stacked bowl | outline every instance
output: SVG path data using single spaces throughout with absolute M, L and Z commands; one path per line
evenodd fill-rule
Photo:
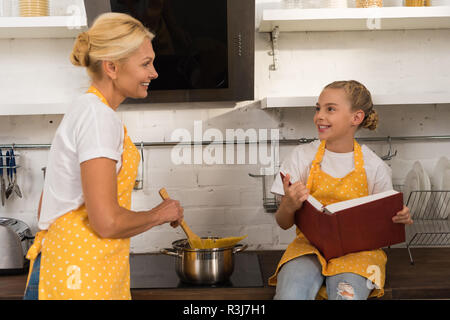
M 20 16 L 25 17 L 44 16 L 48 16 L 49 8 L 48 0 L 20 0 L 19 5 L 20 12 Z

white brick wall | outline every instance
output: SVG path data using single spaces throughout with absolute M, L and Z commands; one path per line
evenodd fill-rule
M 450 49 L 449 30 L 376 32 L 304 33 L 280 34 L 280 70 L 269 71 L 272 59 L 267 53 L 270 47 L 267 34 L 256 33 L 255 72 L 255 100 L 274 94 L 319 94 L 321 88 L 330 81 L 343 78 L 354 78 L 360 80 L 379 93 L 425 90 L 448 91 L 450 70 L 448 56 Z M 180 200 L 185 209 L 185 219 L 194 231 L 203 236 L 237 236 L 247 234 L 250 249 L 285 249 L 295 235 L 295 228 L 284 231 L 277 226 L 272 214 L 263 210 L 261 179 L 250 178 L 247 173 L 259 173 L 260 165 L 174 165 L 171 160 L 171 147 L 150 147 L 145 149 L 145 189 L 133 192 L 132 209 L 139 211 L 151 209 L 160 203 L 159 188 L 166 187 L 172 198 Z M 118 111 L 133 141 L 169 141 L 173 130 L 183 127 L 193 133 L 194 120 L 202 121 L 203 132 L 209 128 L 216 128 L 224 134 L 226 129 L 263 129 L 280 128 L 280 138 L 310 138 L 316 135 L 312 122 L 313 109 L 295 109 L 261 110 L 258 101 L 246 101 L 235 104 L 229 102 L 143 105 L 124 105 Z M 71 66 L 68 57 L 73 43 L 71 39 L 0 40 L 0 87 L 2 103 L 21 102 L 55 102 L 68 101 L 86 88 L 88 81 L 84 70 Z M 380 116 L 380 126 L 375 132 L 360 131 L 359 136 L 440 135 L 449 134 L 450 104 L 446 105 L 401 106 L 377 108 Z M 0 207 L 0 216 L 10 216 L 25 220 L 35 232 L 37 228 L 36 213 L 43 182 L 41 167 L 46 165 L 48 150 L 23 150 L 18 175 L 18 181 L 25 198 L 8 200 L 6 207 Z M 0 116 L 0 143 L 50 143 L 62 116 L 43 115 L 39 116 Z M 413 161 L 423 159 L 426 169 L 431 170 L 440 155 L 450 156 L 450 142 L 425 142 L 393 143 L 399 155 L 389 162 L 393 170 L 394 183 L 402 183 Z M 153 252 L 165 247 L 170 247 L 171 242 L 184 237 L 181 229 L 166 225 L 157 227 L 131 239 L 132 252 Z M 385 154 L 388 150 L 386 143 L 370 143 L 370 147 L 379 154 Z M 279 159 L 283 159 L 294 147 L 281 145 Z M 257 17 L 263 4 L 269 1 L 257 0 Z

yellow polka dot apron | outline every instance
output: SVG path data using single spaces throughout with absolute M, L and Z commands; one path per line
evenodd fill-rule
M 289 245 L 277 267 L 275 274 L 269 280 L 269 285 L 276 286 L 277 275 L 283 264 L 295 258 L 309 254 L 316 254 L 322 267 L 322 276 L 330 276 L 348 272 L 360 275 L 370 280 L 368 283 L 373 289 L 368 297 L 380 297 L 384 295 L 385 269 L 387 258 L 383 250 L 379 249 L 375 250 L 352 253 L 336 258 L 331 259 L 327 261 L 321 254 L 319 250 L 312 245 L 297 227 L 297 235 L 293 242 Z M 313 161 L 307 183 L 307 187 L 311 194 L 325 206 L 337 202 L 369 195 L 362 151 L 360 146 L 354 139 L 354 153 L 355 169 L 342 178 L 335 178 L 322 171 L 320 166 L 325 150 L 326 141 L 323 140 L 320 145 Z M 327 299 L 327 294 L 325 284 L 320 289 L 317 296 L 318 299 Z
M 39 285 L 39 300 L 68 299 L 112 299 L 116 300 L 131 299 L 130 288 L 129 251 L 130 247 L 130 239 L 105 239 L 98 236 L 90 225 L 86 208 L 84 204 L 80 207 L 58 218 L 51 224 L 48 230 L 41 231 L 36 235 L 34 244 L 27 253 L 27 257 L 30 261 L 30 268 L 27 283 L 32 272 L 32 267 L 37 256 L 41 252 L 41 261 Z M 127 134 L 126 126 L 125 129 L 122 158 L 122 166 L 117 176 L 118 202 L 120 206 L 130 209 L 131 205 L 131 195 L 135 182 L 140 156 L 138 151 Z M 95 94 L 107 105 L 107 101 L 93 86 L 87 91 Z

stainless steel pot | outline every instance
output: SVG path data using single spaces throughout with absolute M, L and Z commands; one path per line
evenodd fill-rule
M 172 242 L 173 248 L 169 248 L 161 249 L 160 252 L 164 254 L 176 257 L 176 272 L 181 281 L 196 284 L 214 284 L 227 281 L 234 271 L 234 254 L 242 251 L 246 249 L 247 245 L 238 244 L 230 247 L 207 249 L 194 249 L 190 248 L 187 238 Z M 201 239 L 217 239 L 217 237 L 209 237 Z

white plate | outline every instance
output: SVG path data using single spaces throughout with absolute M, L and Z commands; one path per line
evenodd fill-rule
M 434 168 L 431 176 L 431 180 L 432 190 L 442 190 L 442 186 L 444 174 L 446 170 L 450 169 L 450 162 L 447 157 L 443 156 L 438 161 Z
M 441 216 L 443 219 L 447 219 L 450 213 L 450 194 L 445 194 L 445 197 L 441 200 L 442 206 Z M 450 169 L 447 169 L 444 174 L 444 176 L 442 186 L 442 190 L 450 190 Z
M 419 190 L 424 191 L 431 191 L 431 186 L 430 179 L 428 175 L 425 171 L 422 165 L 418 160 L 413 165 L 413 170 L 418 174 L 419 178 Z M 422 192 L 415 195 L 419 197 L 417 204 L 417 213 L 415 214 L 416 218 L 425 218 L 427 215 L 427 205 L 430 198 L 431 194 L 430 192 Z
M 383 3 L 383 7 L 394 7 L 398 6 L 399 7 L 403 6 L 403 0 L 384 0 Z
M 444 179 L 446 171 L 450 170 L 450 162 L 447 157 L 444 156 L 439 159 L 434 168 L 431 177 L 432 190 L 438 191 L 447 190 L 444 187 L 444 181 L 447 185 L 450 182 L 445 182 L 449 179 Z M 445 194 L 436 194 L 435 197 L 437 200 L 437 204 L 435 204 L 437 210 L 440 218 L 445 219 L 448 217 L 449 211 L 444 209 L 447 205 L 448 197 L 446 200 Z
M 406 205 L 411 192 L 419 189 L 419 177 L 416 171 L 414 170 L 410 170 L 407 175 L 405 179 L 404 187 L 403 192 L 404 200 L 404 204 Z M 409 203 L 410 210 L 413 204 L 414 203 Z

